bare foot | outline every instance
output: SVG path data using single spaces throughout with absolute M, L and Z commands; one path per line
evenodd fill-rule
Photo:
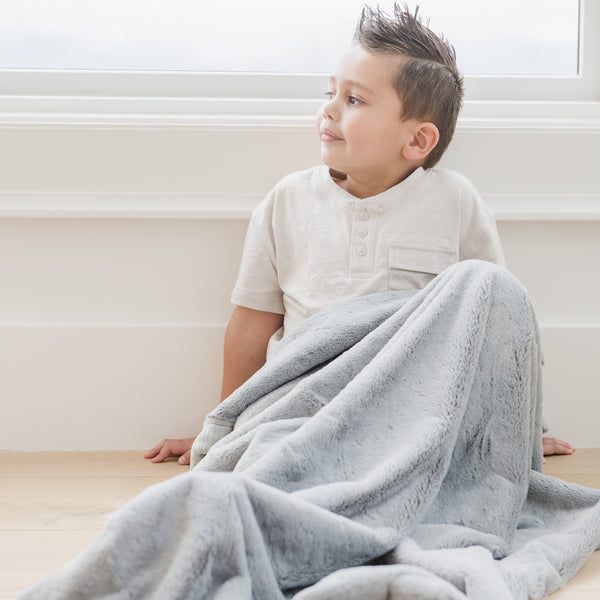
M 543 452 L 544 456 L 553 455 L 569 455 L 575 452 L 575 448 L 568 443 L 556 438 L 547 437 L 543 437 Z

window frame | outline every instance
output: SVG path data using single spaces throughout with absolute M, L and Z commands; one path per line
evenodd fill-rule
M 328 74 L 232 73 L 123 71 L 0 70 L 0 85 L 4 92 L 0 97 L 0 122 L 31 119 L 36 114 L 38 120 L 100 120 L 110 115 L 123 121 L 133 120 L 152 115 L 159 120 L 167 117 L 184 122 L 242 120 L 277 123 L 298 119 L 304 121 L 314 115 L 322 101 L 323 93 L 327 88 Z M 470 104 L 477 107 L 477 115 L 486 103 L 494 107 L 517 102 L 529 111 L 531 103 L 600 103 L 600 2 L 593 0 L 580 0 L 580 59 L 578 75 L 567 77 L 539 76 L 470 76 L 465 78 L 467 114 Z

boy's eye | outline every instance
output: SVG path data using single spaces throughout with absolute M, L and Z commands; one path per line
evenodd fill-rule
M 356 105 L 363 104 L 361 100 L 349 94 L 346 98 L 347 102 L 352 105 Z M 323 95 L 325 95 L 327 99 L 331 101 L 335 97 L 336 93 L 332 91 L 328 91 Z

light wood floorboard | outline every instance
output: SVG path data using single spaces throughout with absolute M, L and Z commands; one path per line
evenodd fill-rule
M 95 538 L 102 530 L 107 516 L 149 486 L 186 471 L 188 467 L 180 466 L 175 459 L 155 465 L 142 457 L 143 451 L 128 452 L 106 452 L 0 453 L 0 484 L 1 494 L 0 527 L 0 600 L 12 599 L 21 591 L 72 558 Z
M 74 556 L 102 531 L 106 516 L 148 487 L 187 470 L 174 460 L 159 464 L 144 460 L 141 452 L 0 453 L 0 600 L 12 600 L 21 591 Z M 600 449 L 580 449 L 571 457 L 549 457 L 544 472 L 569 481 L 600 489 Z M 551 600 L 598 600 L 600 596 L 600 552 L 596 552 L 564 589 L 550 596 Z

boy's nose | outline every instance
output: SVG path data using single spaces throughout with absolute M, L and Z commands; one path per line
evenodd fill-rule
M 325 102 L 322 108 L 322 113 L 324 117 L 329 120 L 335 120 L 336 116 L 337 116 L 338 112 L 335 105 L 335 100 L 333 99 Z

